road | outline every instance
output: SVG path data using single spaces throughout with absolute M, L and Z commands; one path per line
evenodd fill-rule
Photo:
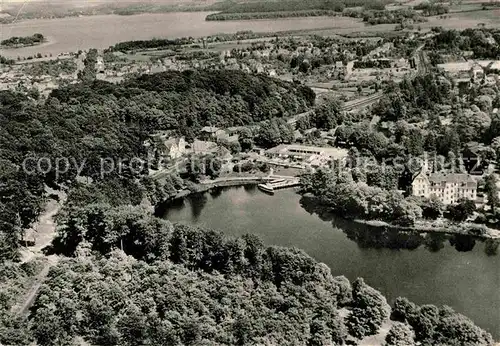
M 56 191 L 47 187 L 46 192 L 47 195 L 57 195 L 59 200 L 51 199 L 47 202 L 44 212 L 39 217 L 36 223 L 28 233 L 31 233 L 35 241 L 33 246 L 26 247 L 21 250 L 21 262 L 24 263 L 29 261 L 38 256 L 43 256 L 42 250 L 49 245 L 50 245 L 56 234 L 56 225 L 54 219 L 58 212 L 59 212 L 67 197 L 65 193 L 60 191 Z
M 24 263 L 31 261 L 37 257 L 41 256 L 45 256 L 42 250 L 51 243 L 56 234 L 56 224 L 54 219 L 62 207 L 67 197 L 64 192 L 53 190 L 47 187 L 46 190 L 47 195 L 58 195 L 58 200 L 52 199 L 48 202 L 44 211 L 40 216 L 37 222 L 33 227 L 35 238 L 35 244 L 22 250 L 21 251 L 21 262 Z M 29 290 L 25 294 L 23 298 L 18 301 L 20 302 L 11 308 L 11 312 L 15 315 L 22 316 L 27 314 L 34 301 L 41 286 L 47 277 L 51 267 L 57 263 L 59 259 L 58 255 L 46 256 L 47 261 L 44 267 L 36 277 L 34 282 Z
M 41 271 L 36 277 L 34 282 L 31 287 L 27 292 L 19 304 L 14 305 L 11 309 L 11 313 L 17 316 L 25 316 L 29 314 L 29 309 L 33 304 L 35 300 L 39 290 L 41 286 L 45 281 L 52 266 L 57 264 L 59 257 L 54 255 L 47 257 L 47 263 Z

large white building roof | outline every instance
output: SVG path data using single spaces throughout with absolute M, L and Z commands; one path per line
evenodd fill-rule
M 287 155 L 307 156 L 314 155 L 321 155 L 326 156 L 337 159 L 347 157 L 348 153 L 346 149 L 327 147 L 306 146 L 300 145 L 291 144 L 289 145 L 283 144 L 276 147 L 270 149 L 265 152 L 272 154 Z

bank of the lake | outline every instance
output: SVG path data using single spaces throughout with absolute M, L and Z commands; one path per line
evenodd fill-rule
M 1 25 L 4 37 L 19 36 L 26 36 L 36 32 L 43 32 L 45 36 L 49 38 L 49 44 L 12 50 L 0 49 L 0 54 L 8 57 L 31 56 L 39 53 L 43 55 L 51 53 L 54 55 L 65 52 L 71 52 L 93 48 L 103 49 L 120 42 L 132 40 L 143 40 L 157 38 L 201 37 L 221 33 L 235 33 L 239 31 L 270 32 L 279 32 L 301 30 L 324 29 L 352 30 L 359 31 L 365 27 L 361 20 L 347 17 L 327 17 L 285 18 L 277 19 L 221 22 L 205 21 L 205 17 L 214 12 L 180 12 L 174 13 L 140 14 L 131 16 L 109 15 L 101 15 L 82 17 L 72 17 L 56 19 L 42 19 L 28 20 L 16 23 Z
M 164 217 L 175 222 L 183 222 L 221 230 L 230 235 L 239 236 L 248 233 L 258 233 L 267 244 L 300 247 L 318 260 L 330 266 L 334 275 L 345 275 L 350 279 L 363 276 L 368 283 L 378 289 L 391 300 L 399 296 L 405 296 L 419 304 L 449 305 L 473 319 L 478 325 L 488 330 L 496 339 L 500 339 L 500 256 L 498 252 L 498 241 L 489 240 L 485 241 L 470 236 L 437 234 L 422 234 L 411 232 L 396 232 L 354 223 L 332 216 L 322 215 L 323 221 L 315 212 L 314 207 L 300 202 L 301 197 L 292 190 L 277 191 L 273 197 L 262 193 L 254 185 L 239 188 L 217 189 L 209 193 L 194 195 L 172 202 L 164 211 Z
M 351 222 L 367 226 L 371 228 L 387 229 L 393 231 L 428 233 L 438 233 L 453 234 L 468 235 L 484 239 L 496 239 L 500 240 L 500 230 L 491 228 L 486 225 L 468 222 L 455 223 L 442 218 L 441 219 L 432 221 L 423 219 L 418 219 L 413 226 L 403 226 L 389 223 L 385 221 L 375 220 L 357 219 L 349 220 Z M 303 194 L 303 199 L 308 201 L 315 213 L 328 215 L 328 217 L 334 218 L 333 214 L 329 211 L 329 207 L 321 204 L 317 197 L 309 193 Z M 337 217 L 341 217 L 339 214 Z

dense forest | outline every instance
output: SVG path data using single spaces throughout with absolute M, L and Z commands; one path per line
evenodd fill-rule
M 418 12 L 411 9 L 383 10 L 359 9 L 347 9 L 343 11 L 343 15 L 356 18 L 362 18 L 364 22 L 365 22 L 371 25 L 384 24 L 400 24 L 406 21 L 410 21 L 413 23 L 423 22 L 427 20 Z
M 94 204 L 83 207 L 66 207 L 59 218 L 59 235 L 52 251 L 69 256 L 50 271 L 48 280 L 42 287 L 31 311 L 30 319 L 8 319 L 8 312 L 3 312 L 4 319 L 0 327 L 0 342 L 11 345 L 23 345 L 35 340 L 40 345 L 55 345 L 71 343 L 80 338 L 91 344 L 242 345 L 259 344 L 300 345 L 316 345 L 352 343 L 367 336 L 377 334 L 382 323 L 391 318 L 393 326 L 386 339 L 388 345 L 412 345 L 418 342 L 431 345 L 489 345 L 491 336 L 476 326 L 469 319 L 447 307 L 439 308 L 432 305 L 419 306 L 399 297 L 392 310 L 383 296 L 360 279 L 350 282 L 344 277 L 333 277 L 329 268 L 297 249 L 265 246 L 259 238 L 249 235 L 238 238 L 228 237 L 219 232 L 170 223 L 154 217 L 140 207 Z
M 145 75 L 117 85 L 93 80 L 92 69 L 94 58 L 89 52 L 86 61 L 86 66 L 81 75 L 82 83 L 54 90 L 47 100 L 40 103 L 24 95 L 8 91 L 0 92 L 0 202 L 1 214 L 0 257 L 14 259 L 24 230 L 36 220 L 44 199 L 44 185 L 58 187 L 61 183 L 74 190 L 70 195 L 81 201 L 101 196 L 106 201 L 113 199 L 122 203 L 138 204 L 144 199 L 167 193 L 180 184 L 173 182 L 164 191 L 146 177 L 147 167 L 133 169 L 131 159 L 146 160 L 147 154 L 143 143 L 154 132 L 164 130 L 193 140 L 203 126 L 219 126 L 223 127 L 252 124 L 275 117 L 284 117 L 305 111 L 314 104 L 315 95 L 310 88 L 277 80 L 261 75 L 249 75 L 235 71 L 205 71 L 167 72 L 155 75 Z M 102 157 L 120 163 L 120 168 L 102 177 Z M 76 176 L 88 177 L 94 184 L 83 186 L 75 181 Z
M 482 215 L 468 199 L 446 207 L 439 200 L 405 197 L 395 190 L 405 190 L 416 170 L 413 166 L 398 167 L 397 159 L 432 153 L 451 166 L 473 141 L 480 149 L 473 151 L 488 163 L 500 156 L 500 116 L 491 110 L 500 106 L 498 88 L 475 84 L 460 96 L 453 79 L 441 71 L 404 79 L 399 84 L 389 83 L 369 114 L 362 112 L 344 113 L 338 100 L 315 105 L 315 92 L 299 83 L 290 83 L 260 75 L 221 70 L 174 71 L 128 78 L 118 85 L 95 80 L 96 49 L 88 51 L 79 83 L 54 90 L 45 101 L 11 91 L 0 91 L 0 345 L 63 345 L 81 343 L 104 345 L 302 345 L 313 346 L 353 344 L 378 333 L 384 322 L 390 326 L 385 345 L 491 345 L 492 337 L 464 316 L 447 307 L 419 306 L 402 297 L 390 302 L 361 279 L 352 281 L 331 275 L 338 270 L 317 262 L 301 250 L 264 245 L 260 239 L 251 235 L 233 239 L 213 230 L 174 224 L 152 215 L 150 208 L 201 179 L 188 163 L 185 181 L 177 174 L 168 174 L 161 183 L 148 177 L 148 166 L 134 168 L 134 159 L 147 160 L 145 141 L 158 131 L 174 137 L 196 138 L 204 125 L 221 127 L 258 125 L 242 129 L 234 146 L 220 143 L 232 151 L 249 151 L 255 143 L 263 148 L 293 141 L 294 133 L 285 117 L 311 110 L 297 122 L 297 129 L 336 130 L 330 144 L 349 149 L 350 173 L 338 174 L 335 166 L 302 175 L 302 190 L 319 198 L 323 208 L 345 217 L 379 220 L 410 227 L 419 219 L 435 220 L 443 216 L 459 225 L 473 214 Z M 46 254 L 56 254 L 61 259 L 50 271 L 27 318 L 11 313 L 20 295 L 28 289 L 45 263 L 17 263 L 23 233 L 38 218 L 47 197 L 47 186 L 68 191 L 67 201 L 57 217 L 57 236 Z M 496 54 L 490 38 L 499 42 L 495 32 L 461 33 L 442 31 L 430 43 L 439 49 L 468 47 L 479 55 Z M 301 54 L 286 62 L 299 70 L 309 63 L 311 69 L 328 63 L 326 53 L 308 61 Z M 378 247 L 383 237 L 372 240 L 363 232 L 346 233 L 361 246 Z M 172 42 L 159 40 L 150 45 L 144 41 L 125 42 L 118 50 L 153 48 Z M 498 196 L 495 179 L 491 176 L 483 183 L 490 188 L 491 219 L 498 223 L 492 196 Z M 400 237 L 386 242 L 411 249 L 423 239 L 407 234 L 404 246 Z M 36 64 L 33 72 L 72 69 L 73 65 L 56 67 Z M 458 250 L 470 249 L 471 242 L 460 243 L 458 236 L 451 239 Z M 241 168 L 268 171 L 269 166 L 251 163 Z M 374 166 L 366 173 L 360 159 L 373 159 Z M 103 157 L 119 164 L 115 167 L 103 167 Z M 221 163 L 217 157 L 203 156 L 203 161 Z M 365 55 L 368 45 L 355 50 L 358 55 Z M 357 67 L 367 67 L 378 61 L 367 61 Z M 386 167 L 376 164 L 383 159 Z M 205 174 L 215 178 L 215 171 Z M 370 122 L 373 115 L 380 121 Z
M 372 9 L 383 9 L 385 5 L 391 1 L 344 0 L 339 1 L 335 0 L 313 0 L 309 1 L 291 0 L 282 0 L 280 1 L 260 1 L 242 2 L 226 1 L 212 5 L 211 10 L 216 11 L 220 11 L 224 13 L 251 13 L 274 12 L 283 12 L 292 11 L 290 12 L 309 10 L 328 10 L 338 12 L 342 12 L 343 8 L 354 7 L 366 7 Z
M 221 42 L 251 39 L 269 37 L 275 37 L 277 33 L 255 32 L 248 30 L 242 30 L 235 33 L 220 33 L 196 39 L 191 37 L 187 37 L 174 39 L 158 39 L 144 40 L 126 41 L 118 43 L 108 48 L 104 54 L 115 51 L 120 51 L 145 50 L 143 49 L 156 50 L 171 49 L 179 52 L 181 46 L 186 45 L 199 46 L 204 42 L 208 43 L 215 42 Z
M 133 41 L 126 41 L 118 43 L 108 49 L 114 51 L 125 51 L 137 49 L 148 49 L 165 48 L 179 46 L 186 44 L 194 43 L 193 39 L 184 38 L 182 39 L 171 39 L 173 40 L 165 39 L 139 40 Z
M 427 21 L 424 17 L 444 14 L 449 11 L 448 7 L 438 4 L 434 4 L 424 3 L 413 8 L 390 10 L 385 10 L 385 6 L 386 2 L 378 1 L 364 2 L 366 1 L 339 1 L 335 2 L 323 1 L 314 1 L 302 2 L 295 0 L 272 2 L 251 2 L 224 6 L 219 4 L 215 6 L 223 11 L 206 16 L 206 20 L 213 20 L 217 21 L 232 20 L 264 19 L 269 18 L 299 17 L 320 16 L 332 16 L 339 15 L 357 18 L 362 18 L 364 22 L 374 25 L 379 24 L 400 24 L 405 21 L 409 20 L 415 23 Z
M 330 16 L 339 16 L 341 13 L 331 10 L 314 9 L 310 10 L 287 11 L 267 12 L 255 12 L 233 13 L 216 13 L 208 15 L 204 20 L 211 21 L 241 20 L 262 19 L 282 18 L 297 17 L 307 17 Z
M 206 16 L 206 20 L 235 20 L 275 18 L 294 17 L 327 16 L 344 15 L 343 11 L 350 8 L 358 7 L 362 7 L 368 12 L 385 10 L 385 6 L 389 1 L 344 0 L 343 1 L 329 0 L 314 0 L 310 1 L 290 0 L 282 1 L 270 1 L 240 2 L 226 1 L 212 5 L 211 10 L 220 12 Z

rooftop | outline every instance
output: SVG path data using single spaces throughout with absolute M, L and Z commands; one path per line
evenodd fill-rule
M 276 147 L 270 149 L 266 151 L 267 153 L 289 155 L 287 154 L 300 155 L 323 155 L 328 156 L 334 158 L 342 158 L 347 157 L 348 151 L 344 149 L 328 147 L 320 147 L 310 146 L 296 145 L 294 144 L 288 145 L 283 144 Z
M 201 129 L 202 132 L 214 133 L 219 130 L 219 128 L 211 126 L 206 126 Z
M 195 140 L 192 145 L 192 148 L 195 153 L 213 152 L 217 150 L 218 147 L 216 143 L 212 142 L 206 141 Z
M 477 182 L 471 175 L 463 173 L 431 173 L 428 177 L 429 182 L 436 184 L 457 183 L 465 183 L 471 187 L 477 187 Z

